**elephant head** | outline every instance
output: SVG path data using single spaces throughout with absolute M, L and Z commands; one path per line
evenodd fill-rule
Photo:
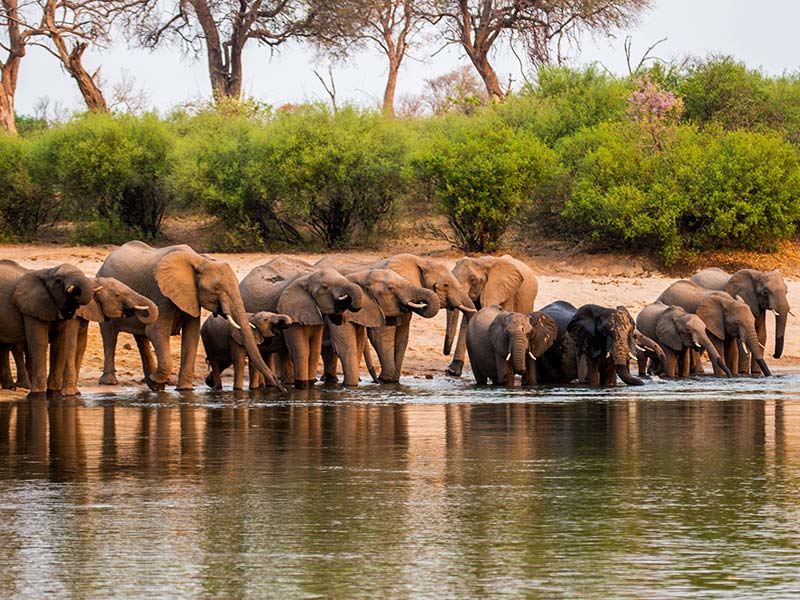
M 77 267 L 65 264 L 50 268 L 27 272 L 21 276 L 15 287 L 12 298 L 13 303 L 23 315 L 46 321 L 53 321 L 72 318 L 80 306 L 86 305 L 92 300 L 94 287 L 93 282 Z
M 775 346 L 773 358 L 780 358 L 783 352 L 785 331 L 790 310 L 787 287 L 781 273 L 777 270 L 766 272 L 749 269 L 745 269 L 735 272 L 729 279 L 725 291 L 734 297 L 740 296 L 750 308 L 753 315 L 757 317 L 769 309 L 775 313 L 776 320 L 775 329 Z
M 305 325 L 323 325 L 325 316 L 334 324 L 339 326 L 343 323 L 345 311 L 357 312 L 361 310 L 365 296 L 360 287 L 333 269 L 327 268 L 317 270 L 307 275 L 297 277 L 287 284 L 278 301 L 277 312 L 291 317 L 295 323 Z
M 690 348 L 699 352 L 705 349 L 708 353 L 709 359 L 731 378 L 732 374 L 706 333 L 706 324 L 698 315 L 686 312 L 683 308 L 676 306 L 669 306 L 662 314 L 656 323 L 656 335 L 658 342 L 676 352 L 680 351 L 684 348 Z
M 637 329 L 634 332 L 634 337 L 635 347 L 654 359 L 658 364 L 658 368 L 653 372 L 656 374 L 664 374 L 667 363 L 667 358 L 660 344 Z
M 383 325 L 396 325 L 397 319 L 402 313 L 413 312 L 425 318 L 431 318 L 438 313 L 440 306 L 439 296 L 432 290 L 414 285 L 400 275 L 389 269 L 371 269 L 348 274 L 347 279 L 359 285 L 365 294 L 362 309 L 356 314 L 349 316 L 347 320 L 370 327 L 377 327 Z
M 164 255 L 156 265 L 155 276 L 159 289 L 177 308 L 193 317 L 199 318 L 202 307 L 214 314 L 227 319 L 233 328 L 241 332 L 243 344 L 252 363 L 264 376 L 269 384 L 282 390 L 285 389 L 262 359 L 239 291 L 239 283 L 231 267 L 226 263 L 202 256 L 192 251 L 180 249 Z
M 262 311 L 257 313 L 248 313 L 250 328 L 257 344 L 269 344 L 278 336 L 280 331 L 284 330 L 291 326 L 293 322 L 290 316 L 283 314 L 278 314 L 266 311 Z M 244 346 L 244 339 L 241 333 L 241 330 L 231 327 L 231 336 L 235 343 Z
M 484 257 L 465 257 L 457 261 L 452 271 L 454 276 L 461 286 L 467 293 L 474 306 L 477 310 L 495 304 L 502 304 L 517 293 L 524 280 L 524 276 L 512 262 L 501 258 L 488 256 Z M 446 331 L 443 350 L 444 355 L 450 354 L 458 323 L 458 316 L 453 307 L 448 305 Z
M 496 353 L 500 355 L 506 355 L 506 360 L 514 373 L 522 375 L 526 373 L 528 360 L 528 354 L 530 350 L 530 341 L 533 331 L 533 323 L 531 318 L 524 314 L 503 311 L 493 320 L 489 328 L 489 340 Z
M 623 306 L 619 306 L 615 309 L 604 308 L 596 305 L 587 305 L 580 307 L 566 329 L 574 338 L 578 355 L 585 355 L 590 361 L 599 361 L 609 356 L 612 360 L 617 374 L 623 382 L 629 385 L 643 385 L 644 381 L 630 374 L 629 358 L 636 343 L 635 324 L 628 310 Z
M 765 376 L 769 376 L 771 373 L 764 360 L 762 347 L 758 339 L 755 327 L 755 319 L 748 304 L 740 297 L 733 299 L 727 292 L 711 292 L 699 303 L 696 314 L 703 320 L 708 332 L 718 339 L 737 338 L 741 341 L 741 347 L 743 351 L 751 353 Z
M 146 325 L 153 323 L 158 319 L 158 309 L 154 302 L 148 298 L 136 292 L 115 278 L 109 277 L 98 277 L 94 279 L 93 296 L 92 301 L 79 309 L 76 314 L 80 317 L 89 321 L 100 322 L 109 320 L 136 316 L 139 321 Z
M 554 319 L 549 315 L 540 311 L 529 313 L 528 316 L 531 322 L 533 329 L 530 341 L 530 350 L 532 359 L 537 359 L 545 353 L 556 341 L 558 334 L 558 328 Z

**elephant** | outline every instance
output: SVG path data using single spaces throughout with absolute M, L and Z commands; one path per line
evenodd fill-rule
M 557 334 L 557 326 L 553 318 L 543 312 L 523 313 L 507 311 L 497 303 L 481 309 L 469 320 L 466 337 L 466 344 L 474 377 L 479 385 L 484 385 L 489 378 L 494 385 L 503 385 L 514 388 L 515 374 L 522 375 L 522 385 L 533 385 L 537 383 L 535 362 L 555 341 Z
M 275 281 L 275 269 L 266 264 L 255 268 L 240 282 L 240 292 L 247 310 L 254 313 L 264 311 L 288 315 L 294 322 L 283 332 L 288 352 L 280 356 L 284 366 L 284 380 L 293 380 L 296 388 L 308 388 L 313 384 L 320 357 L 325 319 L 336 325 L 342 325 L 345 311 L 357 312 L 361 309 L 364 295 L 360 287 L 333 269 L 319 269 L 307 274 L 300 274 L 290 279 Z
M 124 331 L 133 334 L 139 347 L 145 374 L 145 381 L 151 390 L 163 390 L 171 375 L 172 365 L 169 340 L 171 335 L 181 335 L 181 355 L 177 386 L 178 391 L 193 389 L 194 369 L 200 334 L 200 318 L 201 308 L 228 319 L 232 326 L 241 329 L 243 341 L 250 360 L 263 375 L 268 384 L 285 392 L 284 388 L 261 357 L 255 338 L 250 327 L 236 276 L 228 264 L 198 254 L 189 246 L 181 245 L 155 249 L 140 241 L 131 241 L 112 251 L 98 270 L 98 277 L 114 277 L 135 291 L 151 299 L 158 308 L 158 318 L 154 323 L 144 324 L 136 316 L 100 323 L 105 355 L 102 384 L 115 384 L 115 352 L 118 333 Z M 156 355 L 155 362 L 146 340 L 152 342 Z
M 734 376 L 738 373 L 738 351 L 737 340 L 741 342 L 742 351 L 751 353 L 762 373 L 768 377 L 771 373 L 763 357 L 763 351 L 755 327 L 755 320 L 749 307 L 740 297 L 734 298 L 726 292 L 709 290 L 687 280 L 678 280 L 671 285 L 656 299 L 664 304 L 680 306 L 687 312 L 698 315 L 704 322 L 713 344 Z M 721 371 L 718 365 L 713 364 L 715 374 L 720 375 Z
M 705 349 L 713 363 L 729 378 L 732 374 L 706 332 L 706 326 L 702 319 L 695 314 L 689 313 L 679 306 L 670 306 L 659 301 L 644 308 L 637 316 L 636 322 L 638 330 L 658 343 L 665 353 L 664 375 L 671 378 L 688 376 L 690 372 L 691 350 L 699 352 Z M 639 359 L 639 376 L 645 375 L 647 371 L 647 356 L 640 350 L 637 355 Z
M 553 343 L 536 362 L 537 380 L 541 383 L 569 383 L 578 379 L 577 356 L 576 352 L 575 341 L 571 334 L 567 331 L 567 327 L 578 310 L 575 306 L 565 301 L 556 301 L 541 308 L 539 312 L 546 314 L 552 318 L 557 328 L 557 334 Z
M 462 288 L 467 290 L 470 299 L 477 310 L 498 303 L 507 311 L 525 313 L 533 311 L 535 298 L 538 292 L 538 283 L 534 273 L 526 264 L 508 255 L 500 257 L 487 256 L 479 257 L 464 257 L 457 261 L 452 271 Z M 463 370 L 466 344 L 466 334 L 470 313 L 464 313 L 456 344 L 455 354 L 451 363 L 446 369 L 446 373 L 453 376 L 460 376 Z M 449 355 L 458 324 L 459 314 L 452 308 L 448 308 L 446 331 L 443 349 L 444 356 Z
M 339 256 L 328 257 L 317 262 L 316 266 L 330 266 L 345 274 L 365 269 L 389 269 L 402 276 L 414 286 L 426 288 L 438 294 L 441 307 L 457 309 L 463 312 L 477 312 L 473 303 L 451 271 L 439 262 L 410 254 L 399 254 L 392 257 L 364 265 L 362 260 Z M 399 379 L 408 342 L 412 313 L 404 313 L 398 318 L 396 326 L 386 325 L 368 330 L 368 336 L 378 355 L 381 366 L 380 381 L 384 383 L 397 383 Z
M 205 380 L 206 384 L 213 389 L 222 390 L 221 373 L 232 364 L 234 369 L 234 390 L 244 390 L 244 369 L 247 353 L 241 331 L 230 324 L 227 320 L 211 314 L 204 322 L 201 328 L 201 337 L 204 347 L 207 361 L 211 370 Z M 290 316 L 263 311 L 254 314 L 248 312 L 248 321 L 263 357 L 274 352 L 285 351 L 282 331 L 288 328 L 293 322 Z M 250 383 L 251 390 L 257 386 L 255 374 L 251 368 Z
M 98 277 L 93 279 L 93 295 L 91 301 L 77 310 L 75 319 L 68 324 L 70 332 L 67 338 L 66 365 L 65 365 L 63 394 L 67 396 L 78 395 L 77 384 L 79 379 L 81 366 L 87 343 L 89 321 L 102 323 L 125 318 L 134 317 L 145 326 L 154 323 L 158 318 L 158 308 L 152 300 L 136 292 L 126 285 L 112 277 Z
M 633 318 L 625 307 L 608 308 L 588 303 L 578 309 L 567 326 L 567 330 L 575 341 L 578 370 L 578 379 L 591 385 L 615 385 L 617 376 L 628 385 L 644 385 L 643 381 L 630 373 L 629 360 L 637 343 L 643 341 L 641 336 L 637 336 Z
M 328 343 L 323 342 L 323 355 L 325 367 L 325 381 L 329 383 L 337 382 L 336 370 L 337 358 L 341 359 L 344 376 L 344 385 L 349 386 L 357 385 L 359 381 L 359 360 L 362 355 L 369 356 L 366 351 L 367 328 L 374 328 L 386 325 L 395 326 L 399 318 L 408 313 L 415 313 L 424 318 L 431 318 L 438 314 L 440 307 L 439 296 L 431 290 L 413 285 L 403 277 L 393 271 L 386 269 L 370 269 L 348 274 L 346 278 L 360 286 L 365 295 L 362 309 L 356 313 L 348 313 L 344 323 L 338 326 L 331 323 L 328 328 L 329 338 Z M 374 370 L 368 358 L 368 366 L 375 380 Z
M 790 311 L 787 287 L 779 270 L 766 272 L 743 268 L 732 275 L 719 268 L 708 268 L 697 273 L 689 280 L 703 288 L 724 291 L 735 297 L 739 296 L 748 304 L 755 319 L 759 342 L 763 347 L 767 342 L 766 325 L 766 312 L 772 310 L 775 314 L 775 344 L 773 358 L 778 359 L 782 356 L 787 322 Z M 746 356 L 742 353 L 739 364 L 739 372 L 758 373 L 758 367 L 753 359 L 748 366 Z
M 78 309 L 92 300 L 93 283 L 81 270 L 74 266 L 66 264 L 35 270 L 29 270 L 10 260 L 1 260 L 0 265 L 0 343 L 5 349 L 25 346 L 30 360 L 30 398 L 40 398 L 47 393 L 60 394 L 63 387 L 63 375 L 66 357 L 65 351 L 68 322 L 73 319 Z M 47 361 L 48 343 L 50 347 L 50 372 L 48 378 Z M 27 369 L 18 363 L 18 371 Z

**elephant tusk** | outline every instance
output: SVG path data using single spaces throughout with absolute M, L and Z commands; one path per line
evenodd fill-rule
M 94 292 L 95 293 L 96 293 L 103 290 L 104 286 L 99 286 L 93 290 Z
M 253 323 L 249 323 L 250 327 L 254 330 L 258 329 L 256 327 Z
M 779 317 L 781 316 L 780 313 L 779 313 L 776 311 L 774 311 L 775 317 Z
M 761 348 L 765 350 L 767 349 L 765 345 L 760 342 L 759 341 L 759 346 L 761 346 Z
M 534 361 L 536 361 L 536 358 L 530 350 L 528 353 L 528 354 L 530 358 Z
M 743 344 L 742 345 L 742 349 L 745 356 L 749 356 L 750 353 L 747 347 Z
M 66 292 L 69 294 L 72 294 L 75 289 L 75 285 L 71 285 L 66 288 Z
M 633 360 L 638 360 L 636 356 L 631 352 L 629 352 L 629 358 L 631 358 Z
M 458 309 L 465 313 L 476 313 L 477 311 L 476 309 L 467 307 L 462 305 L 458 307 Z
M 338 297 L 339 302 L 340 301 L 343 301 L 349 298 L 349 295 L 345 294 Z
M 796 315 L 790 310 L 789 309 L 788 314 L 794 317 Z
M 509 352 L 506 358 L 506 361 L 510 361 L 512 356 L 513 355 Z
M 427 308 L 428 304 L 423 302 L 407 302 L 407 306 L 418 309 L 422 309 Z
M 228 315 L 227 318 L 230 324 L 238 330 L 241 330 L 241 328 L 232 317 L 233 316 Z
M 149 310 L 149 306 L 143 305 L 135 305 L 133 308 L 136 310 L 142 311 Z

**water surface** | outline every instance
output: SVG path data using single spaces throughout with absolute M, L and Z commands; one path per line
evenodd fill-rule
M 0 595 L 104 597 L 122 596 L 349 597 L 496 597 L 591 598 L 693 597 L 774 598 L 800 595 L 800 376 L 786 373 L 776 378 L 650 383 L 642 388 L 589 389 L 568 386 L 525 390 L 478 389 L 458 379 L 412 380 L 395 387 L 363 386 L 357 390 L 317 389 L 281 397 L 273 393 L 153 394 L 132 391 L 73 400 L 0 403 Z

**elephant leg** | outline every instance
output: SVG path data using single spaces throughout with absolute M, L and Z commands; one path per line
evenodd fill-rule
M 690 352 L 691 354 L 691 348 L 685 347 L 678 352 L 668 349 L 664 350 L 667 357 L 667 376 L 672 378 L 679 377 L 688 377 L 690 373 L 691 361 Z
M 156 370 L 156 364 L 151 347 L 149 339 L 144 335 L 135 335 L 134 338 L 140 355 L 144 376 L 147 377 Z
M 248 361 L 248 370 L 249 380 L 248 389 L 252 391 L 253 390 L 259 389 L 260 385 L 259 386 L 260 381 L 259 379 L 260 373 L 255 367 L 251 361 Z M 274 373 L 278 374 L 274 369 L 274 365 L 268 364 Z
M 412 315 L 408 314 L 402 316 L 398 319 L 398 323 L 395 334 L 395 365 L 398 382 L 401 375 L 404 358 L 408 343 L 410 330 L 410 326 Z
M 396 368 L 395 361 L 394 341 L 396 326 L 383 326 L 376 328 L 369 328 L 368 333 L 369 339 L 375 349 L 378 356 L 381 367 L 381 372 L 379 376 L 379 381 L 383 383 L 397 382 L 399 379 L 399 373 Z
M 145 328 L 146 335 L 152 344 L 155 351 L 157 362 L 156 369 L 144 378 L 149 388 L 154 391 L 163 391 L 166 383 L 168 382 L 172 371 L 172 360 L 170 346 L 171 323 L 164 321 L 157 321 Z
M 80 318 L 73 319 L 75 332 L 74 339 L 74 343 L 67 341 L 66 363 L 64 375 L 63 394 L 67 396 L 79 395 L 80 393 L 77 387 L 80 375 L 80 370 L 87 342 L 89 322 Z
M 522 386 L 532 386 L 537 384 L 537 380 L 536 361 L 528 355 L 526 358 L 526 369 L 525 373 L 522 377 Z
M 308 326 L 297 325 L 293 325 L 284 333 L 286 344 L 289 349 L 293 366 L 293 377 L 295 388 L 302 389 L 308 387 L 309 383 L 308 367 L 310 361 L 309 357 L 310 351 L 310 331 Z
M 14 390 L 16 387 L 11 373 L 10 358 L 10 346 L 3 346 L 0 350 L 0 386 L 4 389 L 9 389 Z
M 48 378 L 47 389 L 48 393 L 57 394 L 62 394 L 64 386 L 64 375 L 69 353 L 69 360 L 74 360 L 75 353 L 76 319 L 69 319 L 58 323 L 55 327 L 55 334 L 50 344 L 50 368 Z
M 341 361 L 344 377 L 344 386 L 357 386 L 359 382 L 359 369 L 360 357 L 355 326 L 351 323 L 345 323 L 340 326 L 331 326 L 330 333 L 332 342 Z
M 30 396 L 40 397 L 46 393 L 47 387 L 47 357 L 49 330 L 49 323 L 25 316 L 24 320 L 26 343 L 30 357 L 31 369 L 31 381 Z
M 598 362 L 590 359 L 586 357 L 586 383 L 592 386 L 596 386 L 600 385 L 600 368 Z
M 466 314 L 462 314 L 454 353 L 453 358 L 450 364 L 446 369 L 446 374 L 457 377 L 462 375 L 463 370 L 466 351 L 466 332 L 469 319 Z M 453 317 L 459 319 L 458 314 Z
M 178 380 L 176 390 L 189 390 L 193 389 L 194 379 L 194 370 L 200 335 L 200 317 L 187 319 L 183 326 L 181 334 L 181 360 L 179 370 Z
M 316 382 L 317 371 L 321 356 L 322 341 L 324 326 L 315 326 L 312 330 L 309 339 L 309 346 L 308 363 L 307 380 L 311 386 Z
M 762 312 L 756 319 L 756 330 L 759 343 L 761 344 L 762 348 L 766 349 L 767 334 L 766 325 L 766 312 Z M 749 372 L 754 375 L 763 374 L 762 370 L 756 361 L 755 356 L 751 354 L 750 359 L 751 363 Z
M 338 326 L 328 323 L 323 336 L 323 340 L 321 352 L 323 361 L 323 379 L 325 383 L 334 384 L 338 383 L 337 373 L 339 356 L 338 355 L 341 350 L 339 347 L 338 334 L 337 330 L 349 326 L 349 323 Z M 345 370 L 345 379 L 347 374 Z
M 738 348 L 739 340 L 736 338 L 725 339 L 723 344 L 724 352 L 723 356 L 726 364 L 734 375 L 738 375 L 739 371 L 739 346 Z
M 24 343 L 20 343 L 12 345 L 11 350 L 15 362 L 16 372 L 16 380 L 15 384 L 17 388 L 22 388 L 29 389 L 31 385 L 30 378 L 30 363 L 29 358 L 26 352 Z
M 637 362 L 638 374 L 641 378 L 648 375 L 647 371 L 648 365 L 648 358 L 647 353 L 640 350 L 637 350 L 636 354 L 637 358 Z
M 104 360 L 103 373 L 99 380 L 99 385 L 117 385 L 118 383 L 115 373 L 115 355 L 118 337 L 119 332 L 115 326 L 109 323 L 99 323 L 104 351 Z
M 247 352 L 244 347 L 232 342 L 231 345 L 231 356 L 234 372 L 234 377 L 233 390 L 244 390 L 244 377 L 245 365 L 247 358 Z M 218 372 L 219 382 L 220 387 L 216 389 L 221 389 L 221 372 Z
M 613 362 L 605 359 L 598 367 L 600 384 L 605 386 L 616 385 L 617 377 L 615 366 Z
M 691 372 L 695 374 L 705 374 L 705 369 L 702 360 L 702 355 L 699 351 L 691 350 Z M 713 364 L 712 369 L 713 371 Z
M 725 359 L 725 345 L 723 341 L 712 337 L 711 340 L 717 352 L 724 362 Z M 723 376 L 724 372 L 712 361 L 712 369 L 715 376 Z M 693 354 L 698 354 L 693 351 L 692 350 Z
M 515 377 L 513 368 L 509 367 L 508 361 L 505 360 L 505 356 L 495 354 L 496 374 L 496 378 L 492 378 L 495 384 L 503 385 L 510 388 L 515 387 Z

